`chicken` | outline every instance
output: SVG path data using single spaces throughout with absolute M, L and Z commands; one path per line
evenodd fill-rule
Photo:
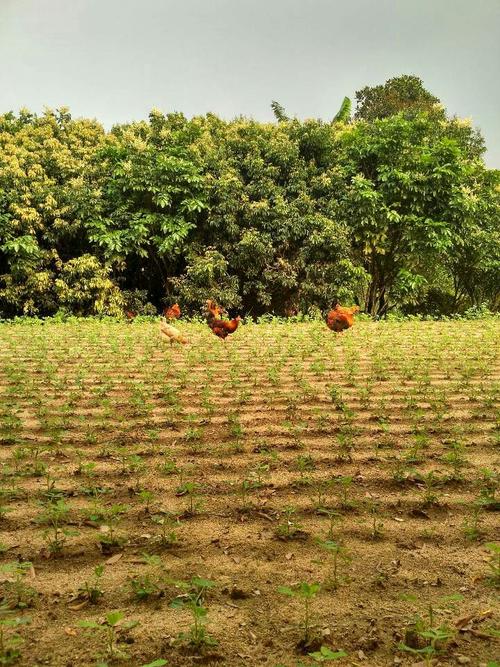
M 182 344 L 188 344 L 188 339 L 182 335 L 180 331 L 175 327 L 167 323 L 165 319 L 161 317 L 160 322 L 160 336 L 164 341 L 168 340 L 171 346 L 175 342 Z
M 349 308 L 343 307 L 337 303 L 333 310 L 330 311 L 327 316 L 326 321 L 328 328 L 336 332 L 340 332 L 353 326 L 355 313 L 359 312 L 359 306 L 354 306 Z
M 125 315 L 128 321 L 130 322 L 134 320 L 136 316 L 136 314 L 134 311 L 126 310 L 125 313 Z
M 213 300 L 208 300 L 206 303 L 206 307 L 208 312 L 207 319 L 208 323 L 216 319 L 221 319 L 222 310 Z
M 241 317 L 239 316 L 229 321 L 218 319 L 213 319 L 208 321 L 208 324 L 214 334 L 225 341 L 228 335 L 234 333 L 238 327 Z
M 167 320 L 172 320 L 177 319 L 179 318 L 181 313 L 179 305 L 176 302 L 173 306 L 164 308 L 163 312 L 164 316 Z
M 241 320 L 239 316 L 229 321 L 221 319 L 221 314 L 222 310 L 214 301 L 210 300 L 206 303 L 207 311 L 208 309 L 207 324 L 215 335 L 224 340 L 231 334 L 235 332 Z

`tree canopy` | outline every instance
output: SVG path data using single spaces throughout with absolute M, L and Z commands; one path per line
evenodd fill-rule
M 9 317 L 19 314 L 48 315 L 61 311 L 82 314 L 119 314 L 126 308 L 150 314 L 169 301 L 178 300 L 186 311 L 196 312 L 205 298 L 214 298 L 227 307 L 254 314 L 325 310 L 336 300 L 356 302 L 370 314 L 383 315 L 395 308 L 407 312 L 451 313 L 483 302 L 498 309 L 500 260 L 500 172 L 487 169 L 483 163 L 484 141 L 468 120 L 450 117 L 417 77 L 403 76 L 358 92 L 354 118 L 348 97 L 327 121 L 290 118 L 278 101 L 271 104 L 278 122 L 263 123 L 241 117 L 227 122 L 212 114 L 188 119 L 181 114 L 152 111 L 148 120 L 115 126 L 108 133 L 94 120 L 72 118 L 68 109 L 47 110 L 40 116 L 25 110 L 0 116 L 0 316 Z

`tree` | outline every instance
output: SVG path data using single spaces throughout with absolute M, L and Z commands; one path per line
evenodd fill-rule
M 181 114 L 171 114 L 165 117 L 160 112 L 152 111 L 149 123 L 141 122 L 115 128 L 95 160 L 102 165 L 101 181 L 102 197 L 86 224 L 90 241 L 97 245 L 113 268 L 115 276 L 126 287 L 146 288 L 157 302 L 164 293 L 167 279 L 176 273 L 180 256 L 186 252 L 189 234 L 196 226 L 199 213 L 205 208 L 204 180 L 195 153 L 190 147 L 192 126 Z
M 23 109 L 17 116 L 11 112 L 0 117 L 0 310 L 4 315 L 23 314 L 49 314 L 57 311 L 58 303 L 53 281 L 66 261 L 89 250 L 84 222 L 91 216 L 99 196 L 92 172 L 92 159 L 104 141 L 104 130 L 97 122 L 84 119 L 73 120 L 66 107 L 55 111 L 48 109 L 39 117 Z
M 449 137 L 449 123 L 437 120 L 433 114 L 418 113 L 412 119 L 400 114 L 371 122 L 359 121 L 355 126 L 339 131 L 339 140 L 344 148 L 347 185 L 344 201 L 344 214 L 351 229 L 353 246 L 359 260 L 371 277 L 365 299 L 365 308 L 370 314 L 384 316 L 391 307 L 416 304 L 432 281 L 438 267 L 444 267 L 450 276 L 451 262 L 471 256 L 470 252 L 464 254 L 465 248 L 471 245 L 463 240 L 481 233 L 499 217 L 498 193 L 495 189 L 496 177 L 490 177 L 480 159 L 470 157 L 460 141 Z M 455 263 L 455 278 L 465 288 L 459 264 Z
M 356 92 L 356 106 L 355 119 L 371 121 L 388 117 L 401 112 L 412 115 L 424 111 L 443 112 L 440 106 L 440 100 L 424 88 L 422 80 L 418 77 L 413 75 L 402 75 L 388 80 L 385 84 L 374 86 L 367 86 Z

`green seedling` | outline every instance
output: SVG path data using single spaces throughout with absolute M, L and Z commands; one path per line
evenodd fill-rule
M 145 505 L 144 510 L 145 512 L 149 514 L 150 512 L 150 505 L 155 496 L 154 495 L 151 491 L 143 489 L 138 494 L 139 497 L 144 504 Z
M 327 537 L 326 539 L 333 541 L 334 539 L 334 529 L 335 523 L 341 519 L 342 515 L 337 511 L 323 508 L 318 510 L 318 513 L 327 517 L 329 521 Z
M 379 504 L 373 501 L 369 501 L 369 512 L 371 516 L 371 538 L 374 540 L 381 539 L 383 535 L 384 529 L 384 524 L 379 518 L 381 514 Z
M 331 575 L 325 583 L 325 588 L 334 590 L 338 588 L 341 582 L 339 571 L 339 565 L 340 561 L 348 563 L 352 560 L 346 549 L 338 543 L 331 540 L 318 540 L 318 545 L 330 554 L 332 561 Z
M 276 529 L 276 535 L 282 539 L 290 540 L 303 535 L 302 527 L 298 522 L 293 519 L 293 516 L 297 510 L 294 506 L 288 506 L 283 509 L 284 520 Z
M 468 516 L 464 518 L 463 527 L 463 531 L 467 540 L 472 541 L 478 540 L 482 535 L 480 526 L 482 517 L 483 509 L 482 505 L 476 503 L 473 506 Z
M 485 545 L 491 553 L 489 563 L 488 561 L 488 566 L 490 570 L 490 574 L 487 577 L 487 581 L 496 588 L 500 588 L 500 543 L 488 543 Z
M 87 600 L 91 604 L 97 604 L 104 593 L 101 587 L 101 582 L 104 572 L 104 567 L 102 564 L 95 567 L 93 571 L 93 580 L 84 582 L 83 586 L 78 589 L 77 599 Z
M 14 561 L 0 566 L 0 572 L 4 575 L 3 588 L 3 599 L 2 604 L 9 609 L 23 609 L 32 606 L 38 594 L 33 588 L 26 583 L 26 577 L 32 571 L 32 563 L 27 561 L 23 562 Z
M 101 533 L 99 536 L 99 542 L 104 552 L 111 548 L 120 546 L 124 539 L 117 534 L 117 526 L 128 509 L 127 506 L 120 504 L 115 504 L 111 506 L 102 508 L 102 522 Z
M 423 657 L 426 665 L 432 665 L 434 657 L 440 653 L 445 647 L 449 640 L 455 636 L 455 632 L 444 624 L 434 628 L 434 610 L 431 604 L 429 605 L 427 618 L 417 615 L 413 621 L 405 630 L 404 641 L 398 644 L 399 650 Z M 455 596 L 448 596 L 453 598 L 447 601 L 452 603 L 455 601 Z M 462 596 L 457 596 L 457 599 L 463 599 Z M 443 603 L 446 604 L 446 600 L 443 599 Z
M 300 626 L 303 632 L 303 636 L 299 644 L 302 648 L 310 645 L 312 639 L 311 634 L 312 627 L 311 620 L 311 604 L 321 588 L 319 583 L 313 583 L 301 582 L 292 587 L 282 586 L 278 588 L 278 592 L 284 595 L 300 600 L 304 606 L 303 613 L 304 611 L 302 622 Z
M 346 657 L 348 655 L 344 650 L 334 651 L 325 646 L 321 646 L 320 651 L 312 652 L 308 654 L 315 662 L 319 663 L 332 662 L 340 659 Z
M 351 509 L 355 507 L 355 503 L 349 496 L 351 492 L 351 488 L 353 483 L 353 476 L 343 476 L 334 480 L 336 484 L 338 484 L 340 488 L 340 505 L 342 509 Z
M 177 609 L 182 608 L 187 608 L 191 613 L 193 622 L 187 632 L 179 633 L 178 640 L 187 644 L 197 650 L 201 650 L 205 647 L 215 646 L 217 642 L 207 631 L 206 626 L 208 610 L 203 604 L 207 591 L 214 587 L 215 583 L 209 580 L 198 577 L 194 577 L 188 582 L 179 581 L 175 584 L 186 592 L 173 600 L 170 606 Z
M 161 594 L 163 590 L 163 584 L 164 578 L 163 574 L 164 564 L 160 557 L 146 554 L 143 554 L 144 563 L 150 568 L 150 572 L 136 576 L 132 579 L 130 583 L 133 594 L 138 600 L 143 601 L 153 596 Z
M 15 630 L 23 625 L 31 623 L 30 617 L 12 617 L 9 609 L 3 606 L 0 609 L 0 665 L 10 665 L 15 663 L 21 658 L 21 648 L 24 643 L 24 639 Z
M 114 611 L 107 614 L 101 623 L 94 621 L 81 621 L 78 625 L 83 628 L 104 633 L 105 639 L 105 654 L 112 660 L 116 659 L 125 660 L 129 658 L 128 654 L 119 643 L 119 633 L 123 631 L 127 631 L 137 626 L 139 622 L 133 621 L 123 622 L 125 617 L 124 613 L 118 611 Z
M 179 520 L 175 515 L 168 513 L 163 513 L 161 514 L 155 514 L 151 516 L 151 521 L 160 527 L 160 532 L 158 539 L 160 546 L 167 548 L 175 545 L 178 541 L 178 536 L 173 527 L 179 525 Z
M 196 482 L 188 481 L 190 482 L 185 482 L 178 487 L 176 493 L 177 496 L 186 496 L 188 500 L 188 506 L 183 516 L 194 516 L 201 508 L 203 503 L 200 497 L 200 485 Z
M 67 537 L 78 535 L 78 531 L 64 527 L 69 518 L 70 508 L 63 499 L 59 499 L 54 502 L 47 503 L 43 512 L 37 518 L 38 523 L 48 524 L 48 527 L 43 534 L 49 550 L 52 555 L 57 556 L 61 554 L 64 548 Z

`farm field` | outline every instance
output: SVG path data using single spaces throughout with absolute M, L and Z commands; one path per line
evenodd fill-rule
M 111 664 L 141 666 L 162 658 L 170 665 L 287 666 L 320 664 L 319 650 L 346 653 L 337 664 L 376 666 L 423 664 L 487 666 L 498 656 L 498 588 L 500 581 L 498 530 L 498 476 L 499 320 L 463 322 L 360 322 L 342 335 L 334 335 L 321 322 L 247 324 L 223 343 L 204 324 L 178 323 L 191 344 L 171 347 L 160 340 L 157 323 L 80 322 L 0 325 L 0 560 L 2 664 L 65 666 Z

